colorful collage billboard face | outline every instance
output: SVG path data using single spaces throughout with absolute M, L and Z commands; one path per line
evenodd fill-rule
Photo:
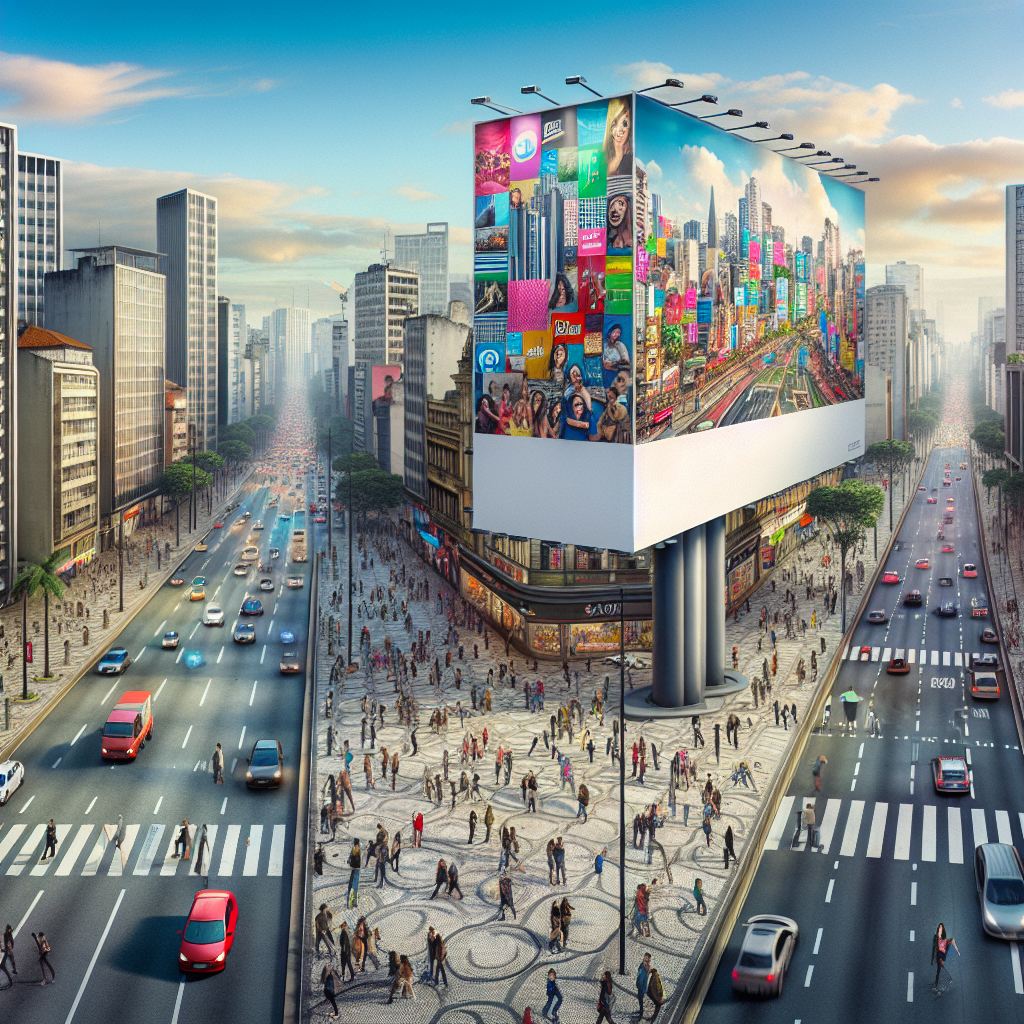
M 859 270 L 864 264 L 864 193 L 715 127 L 639 95 L 635 101 L 634 269 L 635 307 L 645 311 L 644 322 L 634 325 L 635 367 L 635 440 L 639 443 L 863 399 L 863 361 Z M 695 221 L 707 226 L 708 240 L 696 263 L 686 253 L 681 225 Z M 812 239 L 813 254 L 804 252 L 804 237 Z M 606 286 L 605 310 L 612 291 Z
M 479 124 L 475 133 L 474 264 L 475 430 L 479 433 L 630 444 L 634 437 L 634 273 L 637 254 L 632 96 Z

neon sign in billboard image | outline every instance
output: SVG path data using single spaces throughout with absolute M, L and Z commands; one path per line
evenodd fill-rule
M 630 96 L 477 125 L 475 152 L 475 298 L 475 408 L 477 433 L 545 439 L 632 443 L 634 263 L 633 114 Z
M 856 268 L 863 263 L 864 231 L 863 193 L 694 118 L 685 117 L 645 97 L 636 98 L 636 153 L 638 169 L 646 169 L 650 188 L 647 211 L 637 211 L 638 219 L 656 209 L 667 220 L 699 219 L 708 221 L 707 255 L 701 267 L 689 268 L 689 277 L 666 260 L 653 259 L 645 291 L 698 288 L 697 344 L 662 356 L 662 367 L 699 355 L 707 358 L 703 372 L 684 376 L 671 419 L 637 418 L 637 443 L 863 399 L 862 384 L 840 357 L 847 341 L 856 342 Z M 798 301 L 795 320 L 790 321 L 789 304 L 795 293 L 789 283 L 804 278 L 806 265 L 812 266 L 820 287 L 822 307 L 843 344 L 830 343 L 816 323 L 806 319 L 806 301 Z M 708 287 L 731 278 L 736 283 L 762 284 L 763 299 L 753 324 L 739 302 L 740 289 Z M 719 219 L 727 212 L 747 214 L 748 252 L 719 233 Z M 823 243 L 823 257 L 816 259 L 794 251 L 805 234 Z M 638 401 L 656 383 L 637 378 Z M 656 180 L 673 181 L 674 187 L 658 195 Z

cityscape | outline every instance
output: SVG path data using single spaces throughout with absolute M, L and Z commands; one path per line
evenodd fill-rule
M 940 3 L 784 20 L 741 0 L 728 49 L 703 8 L 684 4 L 689 71 L 671 62 L 656 13 L 595 9 L 573 27 L 577 64 L 564 62 L 564 23 L 534 12 L 515 73 L 481 55 L 499 29 L 476 12 L 400 10 L 390 24 L 352 10 L 310 47 L 307 27 L 237 28 L 237 13 L 209 8 L 176 24 L 155 12 L 102 31 L 94 12 L 62 5 L 50 27 L 12 11 L 0 69 L 0 1001 L 5 1021 L 77 1024 L 131 1014 L 155 1021 L 379 1024 L 800 1021 L 1013 1020 L 1024 1011 L 1024 658 L 1018 593 L 1024 591 L 1024 97 L 1003 74 L 1021 45 L 1021 25 Z M 978 70 L 971 83 L 939 82 L 933 55 L 956 47 Z M 283 123 L 306 147 L 251 145 Z M 620 27 L 613 60 L 595 61 L 611 19 Z M 379 75 L 384 51 L 404 72 Z

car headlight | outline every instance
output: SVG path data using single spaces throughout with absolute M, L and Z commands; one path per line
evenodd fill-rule
M 247 780 L 251 781 L 253 777 L 251 771 L 247 769 L 246 776 Z
M 179 953 L 179 962 L 183 963 L 187 963 L 188 959 L 183 953 Z
M 107 754 L 108 752 L 107 748 L 102 748 L 102 754 Z
M 274 778 L 279 779 L 282 777 L 282 773 L 280 769 L 274 772 Z
M 127 755 L 132 755 L 134 752 L 134 748 L 129 747 L 127 753 L 129 754 Z
M 222 952 L 216 957 L 214 962 L 223 962 L 226 956 L 226 952 Z

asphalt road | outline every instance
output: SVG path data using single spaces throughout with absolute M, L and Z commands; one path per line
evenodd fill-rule
M 25 784 L 0 811 L 0 927 L 9 922 L 16 928 L 17 984 L 0 996 L 4 1020 L 108 1023 L 112 1020 L 183 1023 L 280 1020 L 291 890 L 304 677 L 279 675 L 280 630 L 292 629 L 301 658 L 305 657 L 309 591 L 284 588 L 287 574 L 309 576 L 308 565 L 285 565 L 291 522 L 275 520 L 266 488 L 250 488 L 244 504 L 211 533 L 208 553 L 192 553 L 181 570 L 185 587 L 163 586 L 118 639 L 135 661 L 121 677 L 85 676 L 13 755 L 26 766 Z M 177 965 L 180 934 L 193 897 L 205 881 L 189 873 L 195 863 L 170 859 L 173 840 L 184 816 L 212 835 L 209 887 L 233 890 L 239 901 L 239 922 L 226 970 L 213 976 L 183 978 Z M 134 763 L 103 764 L 99 736 L 108 713 L 123 691 L 149 689 L 154 695 L 154 734 Z M 267 523 L 260 542 L 261 553 L 280 546 L 273 592 L 258 593 L 256 568 L 244 579 L 232 574 L 250 529 L 233 522 L 246 509 Z M 245 786 L 246 758 L 259 738 L 278 738 L 284 747 L 285 775 L 281 790 L 249 792 Z M 266 612 L 256 619 L 256 645 L 233 644 L 232 626 L 246 594 L 262 598 Z M 224 607 L 226 622 L 221 629 L 200 624 L 204 603 L 188 601 L 188 581 L 200 573 L 207 578 L 208 599 Z M 57 983 L 42 989 L 31 932 L 47 932 Z M 101 826 L 115 824 L 121 814 L 127 827 L 125 867 L 117 850 L 102 837 Z M 44 824 L 52 816 L 62 836 L 56 857 L 41 864 Z M 226 766 L 224 786 L 214 785 L 209 764 L 217 741 L 223 744 Z M 168 628 L 181 633 L 180 653 L 161 649 L 160 640 Z M 185 652 L 200 652 L 205 664 L 188 669 Z
M 927 490 L 917 494 L 886 568 L 899 572 L 900 585 L 877 584 L 865 607 L 886 609 L 893 616 L 887 625 L 858 624 L 851 648 L 871 647 L 871 662 L 845 660 L 834 685 L 831 730 L 818 730 L 799 753 L 797 777 L 771 830 L 757 874 L 739 920 L 761 913 L 782 914 L 798 922 L 801 937 L 780 999 L 739 999 L 731 993 L 731 977 L 744 929 L 736 927 L 701 1011 L 700 1021 L 860 1022 L 870 1020 L 1014 1021 L 1024 1017 L 1020 946 L 986 937 L 981 926 L 973 872 L 973 848 L 982 841 L 1012 842 L 1021 850 L 1024 771 L 1011 705 L 1005 691 L 998 702 L 974 702 L 964 685 L 963 654 L 991 650 L 977 640 L 984 623 L 970 618 L 970 598 L 987 594 L 969 477 L 942 488 L 943 465 L 950 461 L 955 479 L 963 449 L 936 449 L 923 479 Z M 932 783 L 931 758 L 967 750 L 973 769 L 973 792 L 960 796 L 938 795 Z M 946 961 L 955 981 L 940 999 L 932 991 L 936 968 L 929 966 L 932 937 L 941 920 L 963 954 Z M 813 798 L 824 851 L 792 846 L 798 807 Z M 844 713 L 838 695 L 852 687 L 861 698 L 857 734 L 839 728 Z M 885 653 L 915 649 L 915 663 L 909 676 L 887 675 Z M 954 524 L 944 528 L 956 551 L 942 555 L 936 527 L 949 495 L 955 498 Z M 815 793 L 810 766 L 819 753 L 828 757 L 821 793 Z M 881 738 L 868 736 L 864 723 L 871 698 L 881 723 Z M 940 600 L 954 600 L 967 613 L 940 619 L 934 611 Z M 925 601 L 921 608 L 903 607 L 902 598 L 909 589 L 920 589 Z M 966 580 L 957 573 L 966 561 L 978 564 L 979 578 Z M 930 558 L 931 569 L 915 569 L 918 558 Z M 953 578 L 952 588 L 937 585 L 942 576 Z M 926 504 L 934 486 L 938 505 Z

